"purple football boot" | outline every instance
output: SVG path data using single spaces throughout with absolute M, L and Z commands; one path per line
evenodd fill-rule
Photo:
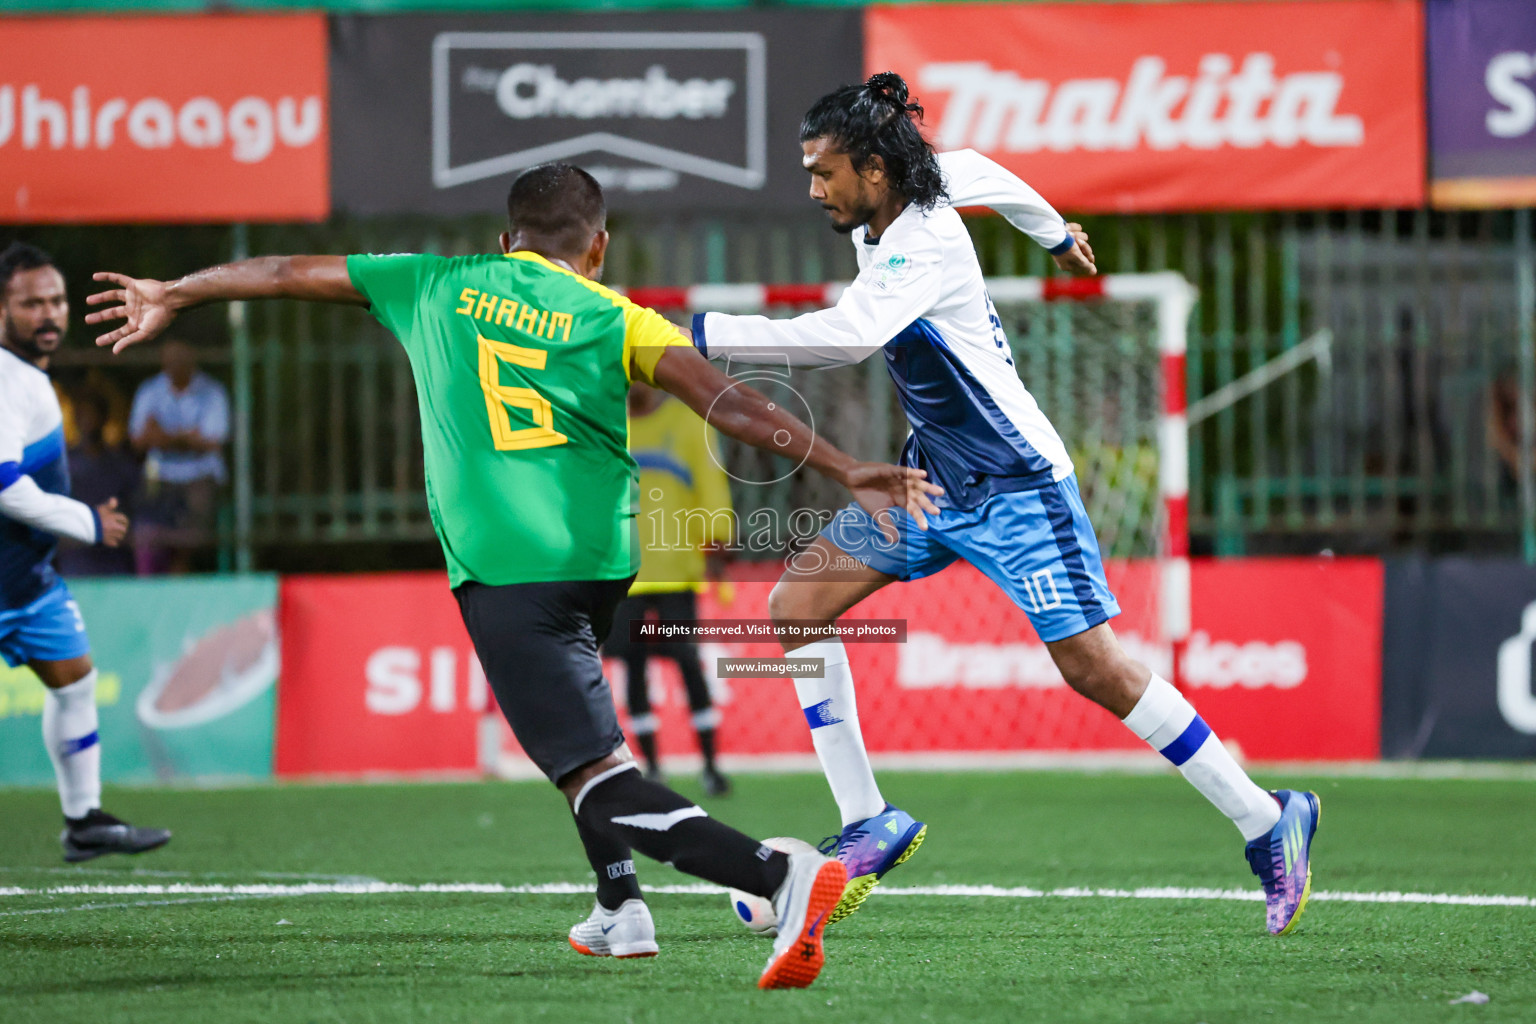
M 886 873 L 911 858 L 925 838 L 927 825 L 888 803 L 880 814 L 845 826 L 839 835 L 827 837 L 818 848 L 823 855 L 834 856 L 846 867 L 848 879 L 840 900 L 828 920 L 828 924 L 836 923 L 855 912 Z
M 1320 818 L 1320 801 L 1315 792 L 1280 790 L 1272 793 L 1282 807 L 1280 819 L 1269 834 L 1247 842 L 1245 855 L 1253 872 L 1261 881 L 1267 905 L 1266 924 L 1270 934 L 1280 935 L 1291 931 L 1305 909 L 1311 890 L 1310 846 Z

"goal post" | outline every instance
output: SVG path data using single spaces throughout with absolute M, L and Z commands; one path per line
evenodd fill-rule
M 1019 374 L 1071 450 L 1086 503 L 1107 559 L 1154 558 L 1158 561 L 1158 618 L 1163 640 L 1177 649 L 1190 633 L 1186 355 L 1188 326 L 1197 290 L 1177 272 L 1103 274 L 1086 278 L 999 277 L 986 279 L 987 290 L 1010 338 Z M 716 311 L 735 314 L 792 313 L 836 304 L 845 284 L 743 284 L 628 289 L 631 300 L 667 313 Z

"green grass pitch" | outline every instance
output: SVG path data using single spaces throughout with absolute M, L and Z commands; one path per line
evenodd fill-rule
M 559 1021 L 563 1022 L 824 1021 L 1194 1022 L 1297 1021 L 1536 1021 L 1536 907 L 1313 902 L 1295 935 L 1268 937 L 1261 904 L 1228 900 L 878 895 L 828 935 L 828 967 L 810 990 L 762 993 L 753 988 L 769 945 L 736 925 L 720 895 L 653 895 L 661 957 L 637 961 L 592 960 L 570 951 L 564 932 L 591 907 L 583 895 L 425 893 L 231 898 L 38 893 L 55 886 L 329 881 L 349 875 L 402 883 L 492 882 L 510 885 L 584 881 L 589 875 L 560 796 L 547 784 L 474 783 L 109 791 L 107 806 L 136 821 L 175 828 L 169 848 L 136 858 L 106 858 L 72 869 L 59 860 L 57 804 L 51 791 L 0 791 L 0 944 L 0 1019 L 9 1024 L 37 1021 Z M 951 884 L 1129 889 L 1142 886 L 1253 887 L 1235 831 L 1175 775 L 1045 773 L 885 774 L 886 796 L 930 822 L 927 845 L 885 881 L 890 888 Z M 1303 783 L 1322 794 L 1324 813 L 1314 852 L 1314 891 L 1536 895 L 1536 782 L 1265 778 L 1270 785 Z M 835 809 L 819 776 L 743 776 L 733 797 L 705 804 L 713 814 L 758 836 L 787 834 L 815 841 L 835 826 Z M 659 886 L 692 881 L 663 866 L 642 863 L 642 882 Z M 1449 1005 L 1474 989 L 1490 995 L 1487 1005 Z

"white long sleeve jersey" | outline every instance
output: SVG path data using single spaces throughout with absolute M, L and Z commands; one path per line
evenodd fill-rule
M 60 405 L 47 374 L 0 346 L 0 611 L 24 607 L 52 587 L 58 581 L 51 564 L 59 535 L 87 542 L 97 542 L 101 528 L 94 509 L 69 497 L 69 478 Z
M 967 150 L 939 155 L 951 203 L 927 211 L 910 206 L 875 240 L 861 226 L 852 233 L 860 271 L 834 307 L 787 319 L 705 313 L 693 317 L 694 344 L 709 357 L 813 367 L 849 365 L 882 351 L 911 427 L 901 462 L 921 468 L 946 491 L 939 504 L 972 509 L 992 494 L 1036 488 L 1070 475 L 1074 469 L 1064 444 L 1018 375 L 1001 322 L 987 293 L 974 247 L 955 206 L 989 206 L 1050 251 L 1062 252 L 1074 244 L 1059 214 L 1025 183 L 983 155 Z

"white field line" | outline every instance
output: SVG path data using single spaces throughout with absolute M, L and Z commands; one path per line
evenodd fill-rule
M 563 882 L 527 885 L 506 885 L 495 883 L 438 883 L 412 884 L 373 882 L 344 883 L 258 884 L 205 884 L 77 885 L 40 888 L 0 887 L 0 897 L 113 896 L 211 896 L 266 897 L 332 895 L 453 894 L 511 895 L 590 895 L 591 884 Z M 1072 887 L 1049 889 L 979 885 L 883 886 L 872 891 L 875 895 L 895 897 L 968 897 L 1018 899 L 1053 898 L 1146 899 L 1253 902 L 1263 900 L 1259 890 L 1179 887 L 1145 887 L 1132 889 Z M 1325 902 L 1515 907 L 1536 907 L 1536 896 L 1395 892 L 1316 891 L 1310 898 Z M 716 895 L 725 893 L 725 888 L 704 884 L 641 886 L 644 891 L 657 894 Z
M 1020 752 L 872 753 L 869 760 L 877 770 L 923 772 L 1063 772 L 1079 774 L 1144 775 L 1176 774 L 1176 769 L 1156 752 L 1146 751 L 1074 752 L 1025 751 Z M 1441 781 L 1536 781 L 1536 764 L 1523 762 L 1448 761 L 1387 761 L 1321 762 L 1247 761 L 1249 772 L 1272 777 L 1324 777 L 1346 779 Z M 727 774 L 817 774 L 822 769 L 813 753 L 755 755 L 721 755 L 720 766 Z M 528 760 L 508 757 L 498 764 L 494 773 L 504 778 L 522 780 L 543 778 Z M 703 763 L 697 754 L 663 756 L 660 764 L 666 775 L 698 774 Z
M 93 868 L 76 865 L 67 867 L 28 867 L 0 866 L 0 874 L 55 874 L 75 876 L 102 875 L 124 878 L 195 879 L 243 878 L 344 883 L 371 883 L 379 880 L 364 875 L 253 871 L 239 872 L 199 872 L 159 870 L 140 868 L 125 870 L 121 868 Z
M 117 903 L 97 903 L 63 907 L 36 908 L 25 910 L 0 912 L 0 917 L 37 915 L 152 906 L 162 906 L 201 903 L 237 901 L 264 898 L 262 897 L 241 895 L 223 895 L 175 899 L 153 900 L 145 900 Z

